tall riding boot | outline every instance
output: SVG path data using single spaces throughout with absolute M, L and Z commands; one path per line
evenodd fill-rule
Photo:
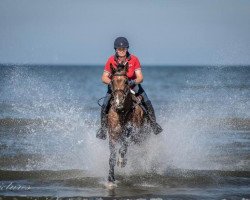
M 155 135 L 156 135 L 163 131 L 163 130 L 160 125 L 156 122 L 156 118 L 155 114 L 154 109 L 150 100 L 149 100 L 145 102 L 144 102 L 146 106 L 146 110 L 148 111 L 148 115 L 150 120 L 150 124 L 152 128 Z
M 96 134 L 96 136 L 97 138 L 105 140 L 107 136 L 107 120 L 106 107 L 103 105 L 101 109 L 101 126 L 98 130 Z

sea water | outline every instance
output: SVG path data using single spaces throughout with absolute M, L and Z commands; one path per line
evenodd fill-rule
M 206 199 L 237 199 L 250 198 L 250 67 L 232 66 L 228 67 L 176 66 L 148 66 L 142 67 L 144 78 L 142 85 L 154 107 L 158 123 L 165 129 L 160 135 L 151 134 L 149 139 L 140 146 L 129 146 L 127 157 L 129 162 L 125 168 L 116 168 L 115 172 L 118 182 L 118 187 L 113 191 L 108 190 L 103 186 L 107 179 L 109 167 L 108 163 L 109 155 L 108 140 L 103 141 L 96 138 L 95 134 L 100 125 L 100 108 L 96 102 L 105 95 L 108 87 L 100 81 L 104 66 L 58 66 L 42 65 L 30 66 L 0 65 L 0 195 L 18 197 L 24 196 L 39 197 L 111 197 L 133 199 L 139 198 Z M 24 187 L 18 189 L 13 186 L 19 186 Z

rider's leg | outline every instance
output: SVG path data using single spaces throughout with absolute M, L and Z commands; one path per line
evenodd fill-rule
M 153 106 L 147 95 L 140 84 L 139 85 L 138 84 L 139 88 L 138 94 L 140 94 L 143 98 L 143 103 L 145 108 L 146 108 L 148 116 L 149 116 L 151 126 L 153 130 L 154 134 L 156 134 L 156 135 L 163 131 L 163 130 L 160 125 L 156 122 L 156 118 Z
M 111 94 L 109 90 L 108 91 L 103 102 L 103 104 L 101 108 L 101 126 L 98 130 L 96 134 L 96 136 L 97 138 L 105 140 L 107 135 L 106 132 L 107 126 L 106 128 L 107 124 L 107 112 L 109 103 L 111 96 Z

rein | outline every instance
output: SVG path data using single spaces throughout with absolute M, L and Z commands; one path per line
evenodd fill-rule
M 132 100 L 135 100 L 136 103 L 132 105 L 134 106 L 130 107 L 131 108 L 127 110 L 124 115 L 124 119 L 126 118 L 129 112 L 133 111 L 136 106 L 141 104 L 141 100 L 135 96 L 134 95 L 134 99 L 132 95 Z M 124 96 L 123 98 L 127 98 L 126 97 L 129 93 L 130 92 L 130 88 L 128 88 L 126 92 L 123 90 L 118 89 L 113 91 L 112 90 L 112 95 L 116 92 L 121 92 L 125 95 Z M 113 76 L 126 76 L 126 74 L 122 73 L 118 74 L 114 74 Z
M 112 92 L 111 94 L 113 97 L 114 93 L 118 92 L 122 92 L 124 94 L 124 98 L 127 96 L 130 90 L 129 89 L 126 91 L 119 89 L 117 89 L 113 91 Z M 128 76 L 124 73 L 116 73 L 118 74 L 113 74 L 113 76 L 126 76 L 126 77 Z M 113 79 L 110 81 L 113 82 Z
M 132 100 L 135 100 L 136 103 L 132 105 L 134 106 L 130 107 L 130 109 L 125 112 L 124 117 L 125 119 L 126 117 L 128 114 L 128 113 L 132 111 L 136 106 L 141 104 L 141 100 L 139 98 L 135 97 L 134 96 L 134 99 L 132 95 Z M 130 92 L 130 88 L 129 88 L 125 91 L 120 89 L 112 90 L 112 94 L 111 92 L 112 98 L 116 92 L 122 92 L 124 94 L 123 99 L 125 99 L 129 93 Z M 128 76 L 124 73 L 116 73 L 112 75 L 115 76 L 126 76 L 126 77 Z M 98 101 L 98 105 L 101 106 L 99 102 L 100 100 L 106 98 L 104 97 L 100 98 Z M 113 79 L 110 81 L 113 82 Z
M 129 89 L 126 93 L 122 90 L 114 90 L 116 91 L 112 91 L 111 95 L 112 95 L 116 92 L 118 91 L 123 92 L 125 97 L 128 95 Z M 100 104 L 100 100 L 104 99 L 105 97 L 106 96 L 102 97 L 99 99 L 98 98 L 97 104 L 101 107 L 103 106 Z M 126 74 L 124 73 L 121 73 L 117 74 L 112 75 L 114 76 L 126 76 Z M 111 82 L 113 81 L 112 79 Z

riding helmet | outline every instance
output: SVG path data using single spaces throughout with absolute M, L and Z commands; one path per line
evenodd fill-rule
M 114 42 L 114 49 L 119 48 L 129 48 L 129 44 L 128 40 L 124 37 L 117 37 Z

